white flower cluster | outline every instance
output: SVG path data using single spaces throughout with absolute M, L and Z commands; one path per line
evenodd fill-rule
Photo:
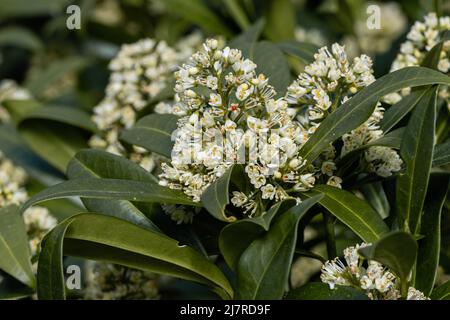
M 28 198 L 28 194 L 25 188 L 25 186 L 27 179 L 27 173 L 21 168 L 16 166 L 0 152 L 0 208 L 11 204 L 20 205 L 24 203 Z M 47 208 L 39 207 L 33 207 L 26 210 L 23 216 L 25 224 L 26 225 L 30 248 L 33 256 L 38 253 L 38 247 L 45 234 L 57 224 L 56 220 L 50 213 Z
M 132 44 L 123 45 L 116 58 L 111 61 L 109 67 L 111 71 L 110 81 L 106 89 L 106 96 L 94 110 L 93 120 L 100 129 L 101 133 L 92 137 L 89 143 L 91 147 L 103 149 L 114 154 L 127 156 L 134 161 L 149 171 L 153 170 L 155 163 L 153 156 L 147 150 L 134 146 L 129 153 L 119 141 L 120 130 L 134 126 L 138 114 L 148 103 L 168 86 L 171 77 L 177 66 L 189 57 L 195 48 L 200 44 L 201 38 L 198 34 L 193 34 L 178 42 L 176 48 L 171 48 L 163 41 L 158 42 L 152 39 L 144 39 Z M 155 106 L 155 112 L 162 113 L 171 113 L 172 101 L 162 101 Z
M 401 170 L 403 162 L 397 152 L 389 147 L 379 146 L 373 146 L 364 150 L 364 158 L 367 164 L 367 170 L 376 174 L 382 177 L 388 177 Z M 349 134 L 345 134 L 342 138 L 344 143 L 341 152 L 342 156 L 358 148 L 376 140 L 383 136 L 383 131 L 379 128 L 378 124 L 383 117 L 383 108 L 377 106 L 373 115 L 362 125 L 356 129 L 352 130 Z
M 264 209 L 260 205 L 263 201 L 280 200 L 288 197 L 288 191 L 307 191 L 314 185 L 315 177 L 310 167 L 298 156 L 298 150 L 305 141 L 307 133 L 298 122 L 293 120 L 295 110 L 289 108 L 284 98 L 275 99 L 276 92 L 264 75 L 256 73 L 256 65 L 250 60 L 243 57 L 241 51 L 224 46 L 221 42 L 215 39 L 208 39 L 204 45 L 204 50 L 195 53 L 189 63 L 183 65 L 176 74 L 176 102 L 173 108 L 173 113 L 181 116 L 175 136 L 175 143 L 172 153 L 171 165 L 167 164 L 162 165 L 163 172 L 160 176 L 160 184 L 175 189 L 181 189 L 195 201 L 199 201 L 204 190 L 235 163 L 245 164 L 245 171 L 254 190 L 248 194 L 235 191 L 231 200 L 234 206 L 244 208 L 244 212 L 251 216 L 262 213 Z
M 410 66 L 419 66 L 423 61 L 426 55 L 434 46 L 440 42 L 444 33 L 450 30 L 450 16 L 446 16 L 438 18 L 436 13 L 432 12 L 424 17 L 424 22 L 418 21 L 413 25 L 407 36 L 407 41 L 402 44 L 399 52 L 391 67 L 391 72 Z M 444 73 L 448 73 L 450 69 L 450 40 L 445 42 L 443 47 L 438 65 L 438 70 Z M 390 104 L 394 104 L 410 92 L 410 88 L 406 88 L 400 93 L 394 93 L 385 97 L 385 101 Z M 450 109 L 450 94 L 447 87 L 442 87 L 439 93 L 440 97 L 446 100 Z
M 10 120 L 10 116 L 8 112 L 4 106 L 2 106 L 2 103 L 7 100 L 26 100 L 31 98 L 31 94 L 27 90 L 22 88 L 13 80 L 7 79 L 0 81 L 0 123 L 4 122 L 8 122 Z
M 312 134 L 320 125 L 321 121 L 341 104 L 349 100 L 357 92 L 375 81 L 373 74 L 371 58 L 366 55 L 362 55 L 353 59 L 351 64 L 343 47 L 334 43 L 330 52 L 327 47 L 322 47 L 315 56 L 315 62 L 305 67 L 305 72 L 300 74 L 297 80 L 290 85 L 287 92 L 286 99 L 291 105 L 297 109 L 299 116 L 299 120 L 308 130 L 308 134 Z M 381 137 L 383 133 L 379 128 L 378 124 L 384 116 L 382 107 L 377 107 L 371 117 L 360 127 L 343 136 L 343 147 L 341 151 L 341 157 L 357 148 Z M 398 154 L 392 149 L 385 147 L 370 147 L 364 153 L 368 171 L 386 177 L 400 170 L 402 162 Z M 323 161 L 315 165 L 322 167 L 326 165 L 331 169 L 327 172 L 331 177 L 336 167 L 334 163 L 335 157 L 335 148 L 331 145 L 318 161 Z M 341 179 L 334 176 L 333 180 Z
M 381 2 L 370 2 L 363 6 L 364 12 L 361 12 L 358 18 L 356 19 L 353 27 L 355 35 L 348 35 L 344 37 L 343 42 L 352 56 L 356 56 L 356 53 L 360 51 L 372 56 L 386 52 L 391 47 L 393 42 L 403 33 L 407 26 L 407 18 L 403 13 L 401 6 L 395 2 L 379 3 Z M 372 8 L 380 11 L 370 11 Z M 379 25 L 375 22 L 379 18 Z M 369 15 L 367 11 L 369 9 Z
M 24 187 L 27 177 L 26 172 L 21 168 L 14 165 L 10 160 L 5 157 L 0 150 L 0 208 L 8 205 L 13 204 L 19 205 L 26 201 L 28 197 L 27 192 Z
M 23 216 L 27 230 L 28 237 L 31 250 L 33 256 L 39 253 L 39 245 L 41 241 L 44 237 L 47 232 L 52 229 L 57 225 L 57 221 L 51 214 L 47 208 L 41 207 L 33 207 L 28 209 L 24 212 Z
M 321 277 L 322 282 L 328 284 L 330 289 L 334 289 L 336 285 L 346 286 L 350 286 L 364 290 L 368 297 L 373 300 L 397 300 L 401 298 L 398 286 L 397 278 L 388 269 L 378 262 L 370 260 L 364 265 L 365 260 L 358 254 L 358 249 L 368 246 L 369 244 L 364 243 L 353 247 L 349 247 L 344 250 L 344 254 L 345 264 L 338 258 L 327 262 L 322 266 Z M 407 296 L 407 300 L 427 300 L 423 293 L 413 287 L 409 287 Z
M 122 266 L 90 261 L 86 267 L 86 287 L 84 295 L 85 299 L 92 300 L 145 300 L 158 299 L 159 297 L 157 284 L 155 280 L 155 274 L 148 272 L 128 268 Z

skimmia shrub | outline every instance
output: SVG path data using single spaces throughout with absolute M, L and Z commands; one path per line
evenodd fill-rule
M 366 30 L 361 7 L 351 8 L 354 30 L 346 30 L 345 18 L 324 7 L 319 15 L 343 26 L 337 35 L 321 25 L 277 20 L 272 6 L 267 7 L 264 19 L 238 14 L 239 2 L 227 2 L 226 8 L 235 21 L 232 28 L 205 5 L 170 0 L 150 6 L 161 16 L 177 11 L 186 21 L 166 20 L 139 29 L 139 23 L 126 27 L 128 41 L 117 41 L 117 53 L 101 56 L 105 82 L 100 98 L 90 99 L 88 92 L 72 92 L 55 99 L 43 93 L 62 90 L 52 69 L 41 82 L 35 79 L 34 70 L 22 87 L 11 80 L 0 81 L 0 254 L 0 298 L 77 299 L 109 300 L 212 297 L 226 299 L 300 299 L 428 300 L 449 298 L 450 286 L 441 273 L 450 274 L 448 263 L 448 198 L 450 154 L 449 143 L 449 16 L 430 11 L 406 33 L 406 14 L 400 5 L 389 3 L 381 5 L 382 30 Z M 80 90 L 97 81 L 92 63 L 79 58 L 60 64 L 67 68 L 61 79 L 71 78 Z M 81 267 L 80 287 L 69 285 L 68 265 Z M 284 0 L 284 16 L 288 17 L 292 1 Z M 1 281 L 14 286 L 14 293 L 3 290 Z M 113 15 L 121 10 L 113 6 L 103 8 Z M 135 38 L 154 27 L 151 37 Z M 197 8 L 202 8 L 202 19 L 194 19 Z

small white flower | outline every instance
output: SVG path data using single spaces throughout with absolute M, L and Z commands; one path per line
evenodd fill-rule
M 215 93 L 212 93 L 210 94 L 209 103 L 212 107 L 213 106 L 219 107 L 222 106 L 222 99 L 220 95 Z
M 274 199 L 276 193 L 276 189 L 273 185 L 269 184 L 267 184 L 261 188 L 262 194 L 262 198 L 264 199 L 268 199 L 273 200 L 273 197 Z
M 246 195 L 244 193 L 236 191 L 233 191 L 233 196 L 231 199 L 232 204 L 237 207 L 242 207 L 246 202 L 247 204 L 248 199 Z

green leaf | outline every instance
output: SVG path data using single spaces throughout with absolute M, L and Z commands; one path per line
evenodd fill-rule
M 72 108 L 53 106 L 46 106 L 32 100 L 19 101 L 10 100 L 5 102 L 5 106 L 12 115 L 12 117 L 17 126 L 21 136 L 31 150 L 61 172 L 64 172 L 68 163 L 78 150 L 87 147 L 86 140 L 87 133 L 96 131 L 96 127 L 91 120 L 88 114 L 80 110 Z
M 249 21 L 245 12 L 241 6 L 238 0 L 223 0 L 223 2 L 227 8 L 230 14 L 238 25 L 239 25 L 241 29 L 245 30 L 248 26 L 249 25 Z
M 90 132 L 96 132 L 97 130 L 95 123 L 91 119 L 90 115 L 84 111 L 75 108 L 59 106 L 51 105 L 53 106 L 46 106 L 38 107 L 33 109 L 18 120 L 21 122 L 35 120 L 39 121 L 44 120 L 49 120 L 58 122 L 66 124 L 75 127 L 83 129 Z
M 229 296 L 233 295 L 232 290 L 228 281 L 221 271 L 209 260 L 188 246 L 180 246 L 176 241 L 156 232 L 143 229 L 130 223 L 113 217 L 88 213 L 76 216 L 59 225 L 62 226 L 67 225 L 67 231 L 58 227 L 47 236 L 42 250 L 38 273 L 38 290 L 40 298 L 47 299 L 64 299 L 64 282 L 59 281 L 63 278 L 61 267 L 62 263 L 62 253 L 59 249 L 64 242 L 64 252 L 74 256 L 116 263 L 135 268 L 173 276 L 187 280 L 194 281 L 214 287 Z
M 82 130 L 62 123 L 51 121 L 33 120 L 29 120 L 21 123 L 18 130 L 31 149 L 55 168 L 62 172 L 64 172 L 71 158 L 80 150 L 88 147 L 87 145 L 85 136 Z
M 429 297 L 433 300 L 450 300 L 450 281 L 448 281 L 433 290 L 431 296 Z
M 181 192 L 157 185 L 158 183 L 127 180 L 113 179 L 85 178 L 70 180 L 50 187 L 37 194 L 32 197 L 23 205 L 23 210 L 35 204 L 50 200 L 77 196 L 83 198 L 122 200 L 128 200 L 138 202 L 156 202 L 172 204 L 182 204 L 195 206 L 199 206 L 202 204 L 193 202 L 190 198 Z
M 172 134 L 175 129 L 177 129 L 177 123 L 178 117 L 173 115 L 165 114 L 151 114 L 140 119 L 133 128 L 124 131 L 121 135 L 120 139 L 130 144 L 136 145 L 170 158 L 174 142 L 172 140 Z
M 263 30 L 266 21 L 262 18 L 255 23 L 251 26 L 244 32 L 233 39 L 228 44 L 230 48 L 238 49 L 242 51 L 243 56 L 250 57 L 252 53 L 254 46 L 258 40 Z
M 362 239 L 366 242 L 374 242 L 389 231 L 389 229 L 380 216 L 366 201 L 362 200 L 351 193 L 341 189 L 325 185 L 317 185 L 310 193 L 304 194 L 307 196 L 315 195 L 322 192 L 325 196 L 318 202 L 339 220 L 346 225 Z
M 278 43 L 277 45 L 281 50 L 287 54 L 295 57 L 305 64 L 311 64 L 314 60 L 314 54 L 318 51 L 319 47 L 313 44 L 304 42 L 292 41 L 285 41 L 287 42 Z
M 37 71 L 32 74 L 25 82 L 25 87 L 31 92 L 33 96 L 38 97 L 43 97 L 46 90 L 51 86 L 55 84 L 59 81 L 65 76 L 70 73 L 76 72 L 87 66 L 88 62 L 86 58 L 74 56 L 72 56 L 61 60 L 57 60 L 43 70 Z
M 423 97 L 414 110 L 404 134 L 400 152 L 402 158 L 406 166 L 406 170 L 405 174 L 399 176 L 397 181 L 396 204 L 400 227 L 407 231 L 416 234 L 420 225 L 420 218 L 427 188 L 433 155 L 435 140 L 436 98 L 437 88 L 432 88 Z
M 330 289 L 328 285 L 324 283 L 316 282 L 312 282 L 314 283 L 309 283 L 299 288 L 293 290 L 288 293 L 286 299 L 295 300 L 369 300 L 368 296 L 360 289 L 355 288 L 347 286 L 337 286 L 333 289 Z
M 388 234 L 370 246 L 359 249 L 359 253 L 369 260 L 374 260 L 379 262 L 387 267 L 400 278 L 402 282 L 407 281 L 413 266 L 416 261 L 417 251 L 417 242 L 410 234 L 402 231 L 396 231 Z
M 65 282 L 63 266 L 63 251 L 64 237 L 68 228 L 71 223 L 73 218 L 69 218 L 58 225 L 48 233 L 41 243 L 42 249 L 39 256 L 37 279 L 38 279 L 37 293 L 40 300 L 62 300 L 66 298 L 65 291 Z
M 305 201 L 283 213 L 274 223 L 270 230 L 262 237 L 252 242 L 242 255 L 238 263 L 236 299 L 282 299 L 286 287 L 295 249 L 295 245 L 297 240 L 297 227 L 300 220 L 307 212 L 311 207 L 319 201 L 322 195 L 319 195 Z
M 25 169 L 28 175 L 45 185 L 50 185 L 61 182 L 64 178 L 62 174 L 51 166 L 43 159 L 31 150 L 13 126 L 5 125 L 0 125 L 0 150 L 17 165 Z
M 255 239 L 264 232 L 268 232 L 272 219 L 280 212 L 284 212 L 289 208 L 295 205 L 295 200 L 291 199 L 286 200 L 275 204 L 265 213 L 259 217 L 243 219 L 227 225 L 222 230 L 219 237 L 219 248 L 225 260 L 232 270 L 236 270 L 240 256 Z
M 19 122 L 21 118 L 25 117 L 28 113 L 36 109 L 37 108 L 42 106 L 43 105 L 39 102 L 34 100 L 29 99 L 31 100 L 6 100 L 2 102 L 2 104 L 7 110 L 11 118 L 11 122 L 15 124 Z
M 255 44 L 249 58 L 256 63 L 257 67 L 256 72 L 264 74 L 269 79 L 269 83 L 274 87 L 277 92 L 278 96 L 283 96 L 285 93 L 287 88 L 291 81 L 289 64 L 283 52 L 273 43 L 266 41 L 262 41 Z
M 15 17 L 29 16 L 40 15 L 51 15 L 61 13 L 62 9 L 66 7 L 70 2 L 70 0 L 45 0 L 33 1 L 31 2 L 27 0 L 2 0 L 0 3 L 0 18 Z
M 372 183 L 361 186 L 361 191 L 366 199 L 369 203 L 378 213 L 382 219 L 388 218 L 390 211 L 390 205 L 387 198 L 386 194 L 380 181 L 377 181 Z
M 166 0 L 164 3 L 167 8 L 169 12 L 179 16 L 201 27 L 206 31 L 212 34 L 220 34 L 226 36 L 230 36 L 231 34 L 230 30 L 224 25 L 219 17 L 212 11 L 207 7 L 203 1 L 199 0 L 192 0 L 188 1 L 182 0 Z
M 220 220 L 227 222 L 231 222 L 236 221 L 236 217 L 232 216 L 227 216 L 225 213 L 225 207 L 230 203 L 229 196 L 229 186 L 235 165 L 229 169 L 218 179 L 207 188 L 202 194 L 201 198 L 203 205 L 211 215 Z
M 76 154 L 69 164 L 67 174 L 69 179 L 92 178 L 105 178 L 131 180 L 157 183 L 156 178 L 140 166 L 125 158 L 100 150 L 91 150 L 83 150 Z M 115 200 L 83 199 L 83 202 L 88 210 L 108 215 L 112 215 L 138 225 L 144 228 L 148 228 L 159 232 L 159 228 L 154 225 L 132 202 L 125 200 Z
M 408 95 L 395 104 L 388 108 L 384 114 L 383 118 L 380 123 L 380 129 L 386 132 L 390 130 L 412 110 L 422 98 L 429 88 L 428 86 L 423 88 L 418 88 L 414 90 Z
M 450 180 L 450 175 L 445 173 L 437 173 L 431 175 L 427 196 L 424 207 L 424 214 L 421 226 L 420 234 L 424 236 L 419 241 L 419 247 L 415 275 L 415 288 L 423 292 L 426 296 L 430 295 L 434 285 L 439 264 L 439 260 L 441 237 L 441 216 L 442 210 L 446 197 Z
M 411 87 L 435 84 L 450 84 L 450 77 L 436 71 L 427 68 L 417 67 L 408 67 L 388 74 L 382 77 L 361 91 L 341 106 L 324 120 L 313 135 L 303 146 L 300 151 L 300 155 L 309 162 L 315 160 L 330 143 L 359 126 L 367 120 L 373 112 L 378 100 L 389 93 L 398 91 L 405 87 Z
M 144 182 L 157 183 L 158 181 L 154 176 L 137 164 L 123 157 L 109 153 L 103 150 L 91 149 L 86 149 L 77 153 L 71 161 L 67 171 L 67 174 L 70 179 L 83 178 L 103 178 L 140 181 Z
M 443 143 L 435 146 L 433 161 L 432 166 L 434 167 L 446 165 L 450 163 L 450 140 Z
M 32 296 L 35 292 L 35 290 L 29 287 L 18 281 L 14 278 L 5 273 L 0 270 L 0 300 L 16 300 L 21 299 Z
M 433 46 L 433 47 L 425 56 L 421 64 L 422 67 L 427 67 L 433 69 L 437 69 L 439 62 L 441 59 L 441 53 L 444 43 L 444 41 L 442 41 Z
M 276 42 L 286 40 L 290 40 L 294 39 L 294 33 L 297 22 L 295 16 L 296 10 L 292 1 L 290 0 L 271 0 L 267 8 L 266 13 L 267 22 L 265 30 L 265 34 L 269 40 Z
M 43 48 L 42 42 L 40 40 L 34 33 L 27 29 L 22 27 L 14 26 L 9 27 L 5 27 L 0 30 L 0 46 L 7 45 L 19 47 L 27 49 L 33 51 L 37 51 Z
M 0 268 L 23 283 L 30 287 L 35 287 L 35 278 L 32 271 L 30 259 L 31 259 L 30 252 L 25 225 L 17 206 L 13 205 L 0 208 Z

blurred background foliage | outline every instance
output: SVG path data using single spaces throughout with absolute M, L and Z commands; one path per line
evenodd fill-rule
M 267 0 L 263 1 L 251 0 L 88 0 L 72 1 L 68 0 L 0 0 L 0 79 L 9 78 L 23 84 L 39 100 L 87 109 L 91 109 L 102 97 L 108 78 L 107 64 L 123 43 L 128 43 L 147 37 L 165 40 L 172 45 L 183 35 L 198 29 L 207 36 L 222 35 L 230 39 L 260 19 L 265 17 L 266 23 L 263 37 L 275 42 L 295 39 L 296 28 L 317 30 L 326 43 L 344 40 L 350 36 L 358 37 L 358 22 L 367 16 L 365 9 L 370 2 L 362 0 Z M 409 23 L 419 19 L 426 13 L 435 9 L 434 0 L 401 0 L 397 2 Z M 406 34 L 407 29 L 405 25 L 401 33 L 387 52 L 383 52 L 376 57 L 376 74 L 384 74 L 389 70 L 390 64 Z M 72 3 L 81 7 L 81 30 L 69 30 L 66 26 L 66 7 Z
M 116 0 L 0 0 L 0 80 L 12 79 L 28 90 L 35 99 L 35 103 L 42 106 L 71 108 L 75 110 L 70 119 L 61 117 L 50 130 L 45 121 L 49 120 L 49 116 L 35 115 L 25 122 L 26 106 L 20 106 L 20 101 L 12 102 L 8 109 L 14 122 L 21 121 L 22 134 L 39 131 L 40 137 L 32 137 L 41 150 L 39 157 L 24 147 L 13 159 L 26 169 L 37 169 L 38 173 L 28 172 L 35 179 L 29 188 L 31 194 L 64 178 L 65 169 L 64 160 L 58 161 L 58 149 L 67 151 L 69 159 L 78 150 L 87 146 L 86 142 L 96 129 L 87 117 L 103 97 L 109 76 L 108 64 L 124 43 L 131 43 L 146 37 L 164 40 L 171 46 L 182 37 L 196 31 L 200 32 L 206 37 L 219 35 L 231 40 L 256 23 L 265 20 L 262 38 L 277 43 L 286 43 L 294 40 L 312 43 L 310 55 L 319 46 L 339 42 L 344 43 L 354 56 L 365 52 L 374 58 L 375 75 L 379 76 L 388 73 L 392 62 L 412 23 L 423 18 L 428 12 L 437 10 L 447 14 L 450 10 L 450 1 L 418 0 L 380 1 L 348 0 Z M 369 4 L 388 4 L 385 21 L 388 30 L 393 31 L 387 38 L 386 29 L 376 31 L 368 37 L 363 31 L 367 17 L 366 9 Z M 447 200 L 442 223 L 443 235 L 441 260 L 446 273 L 450 274 L 450 204 Z M 189 286 L 190 298 L 196 295 L 200 298 L 208 297 L 202 289 L 180 280 L 167 289 L 167 295 L 183 298 L 179 286 Z M 69 30 L 65 24 L 69 14 L 65 11 L 70 4 L 77 4 L 81 9 L 81 30 Z M 65 201 L 49 203 L 61 219 L 77 211 L 78 207 Z M 19 143 L 11 128 L 2 128 L 0 132 L 0 143 L 4 149 Z M 354 242 L 338 230 L 338 252 Z M 291 57 L 292 77 L 303 68 L 302 62 Z M 320 237 L 306 235 L 306 244 L 312 247 L 316 246 Z M 307 280 L 294 277 L 291 282 L 299 286 Z M 317 274 L 317 265 L 310 274 L 303 272 L 303 277 Z M 392 190 L 386 189 L 387 199 Z M 27 162 L 33 162 L 33 166 L 27 166 Z M 305 266 L 293 266 L 304 270 Z M 41 119 L 36 124 L 32 119 Z

